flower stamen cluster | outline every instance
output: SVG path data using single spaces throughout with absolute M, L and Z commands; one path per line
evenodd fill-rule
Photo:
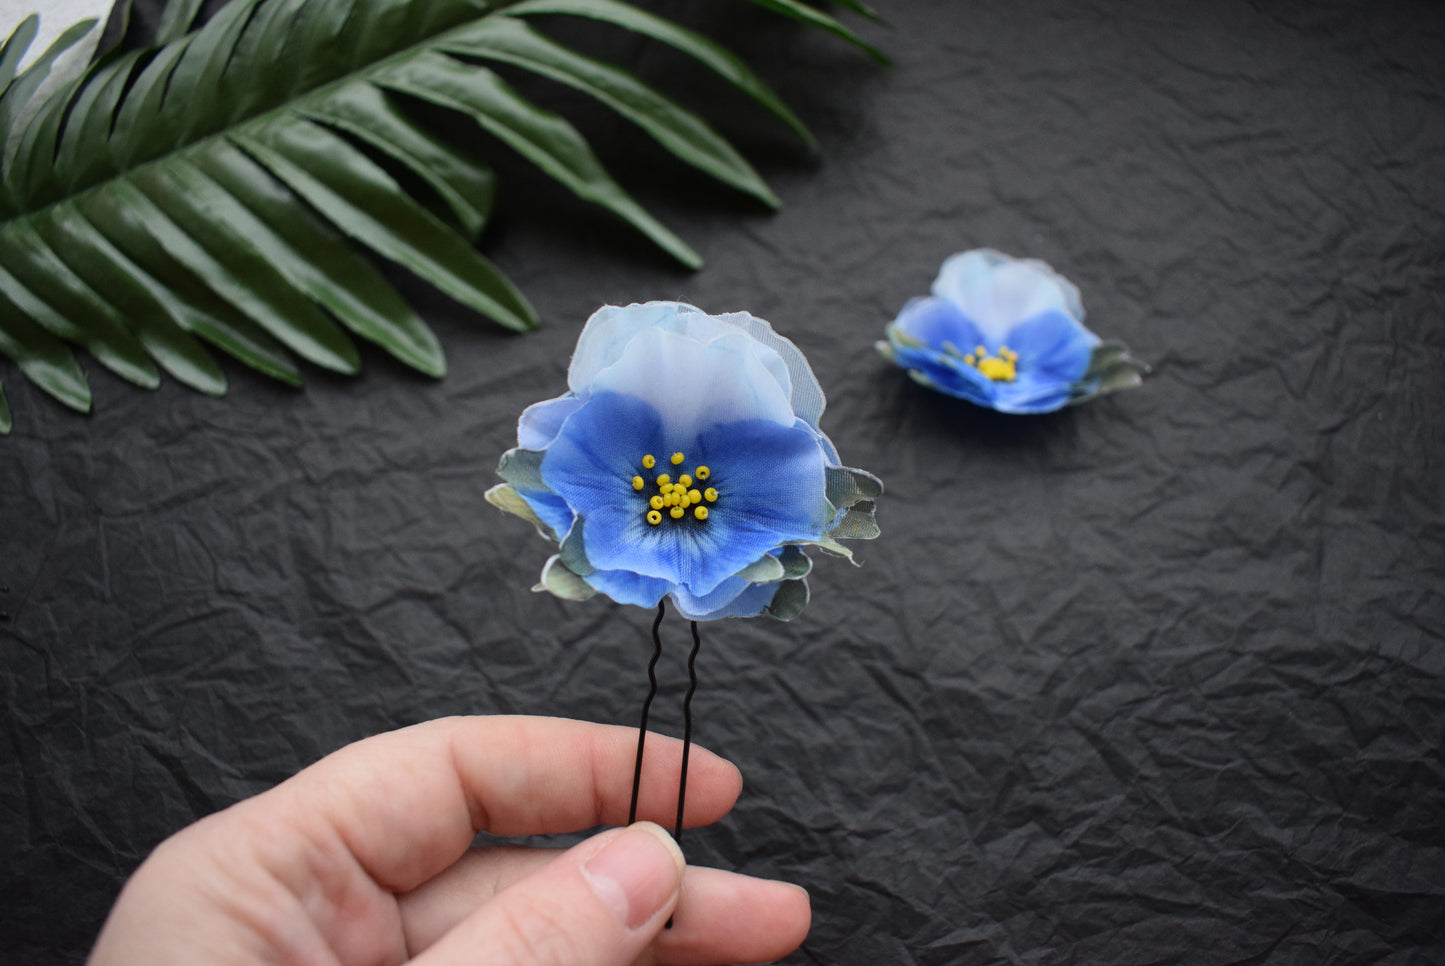
M 975 368 L 984 376 L 993 381 L 1013 382 L 1016 378 L 1018 354 L 1005 345 L 1000 346 L 997 356 L 990 356 L 983 344 L 977 345 L 974 352 L 963 357 L 966 364 Z
M 717 488 L 709 486 L 704 491 L 693 487 L 694 481 L 707 481 L 711 475 L 711 469 L 704 464 L 694 468 L 693 475 L 681 473 L 675 482 L 669 474 L 659 474 L 654 481 L 658 491 L 648 498 L 649 508 L 644 515 L 649 525 L 658 526 L 663 522 L 664 513 L 673 520 L 682 520 L 690 507 L 693 511 L 692 518 L 700 522 L 708 520 L 709 508 L 703 503 L 715 503 L 719 497 Z M 634 475 L 631 481 L 632 490 L 642 491 L 647 483 L 641 475 Z M 641 464 L 644 469 L 651 470 L 656 466 L 656 459 L 651 453 L 643 456 Z M 686 460 L 683 452 L 675 452 L 669 460 L 674 465 L 680 465 Z

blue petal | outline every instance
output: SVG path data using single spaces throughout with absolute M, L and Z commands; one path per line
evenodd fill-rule
M 1059 382 L 1072 382 L 1082 378 L 1088 368 L 1094 349 L 1102 341 L 1076 320 L 1060 312 L 1046 312 L 1023 321 L 1008 332 L 1009 346 L 1019 354 L 1018 367 L 1043 379 Z
M 946 353 L 928 347 L 918 348 L 895 344 L 893 348 L 897 364 L 908 370 L 915 380 L 935 390 L 987 407 L 992 405 L 995 384 L 973 368 L 961 363 Z
M 950 302 L 934 297 L 913 298 L 904 306 L 895 322 L 886 329 L 896 364 L 913 373 L 931 388 L 987 407 L 992 405 L 995 385 L 979 372 L 948 352 L 944 347 L 951 346 L 961 352 L 970 352 L 983 338 L 977 327 Z M 922 347 L 911 344 L 911 339 L 925 343 Z M 910 338 L 899 338 L 899 333 Z
M 1082 322 L 1083 310 L 1077 288 L 1040 260 L 1016 259 L 988 249 L 979 249 L 954 255 L 945 260 L 932 287 L 933 295 L 951 302 L 978 325 L 985 337 L 983 341 L 992 347 L 1005 338 L 1008 330 L 1018 322 L 1051 310 L 1061 312 Z
M 1008 334 L 1008 345 L 1018 353 L 1017 377 L 1013 382 L 1000 384 L 996 393 L 996 409 L 1015 413 L 1038 413 L 1056 410 L 1067 404 L 1074 394 L 1072 386 L 1086 374 L 1094 348 L 1101 342 L 1097 337 L 1076 320 L 1060 312 L 1046 312 L 1022 322 Z
M 761 418 L 708 426 L 691 436 L 673 430 L 665 416 L 638 397 L 608 392 L 595 394 L 568 419 L 541 464 L 542 479 L 583 518 L 582 536 L 588 562 L 599 571 L 628 571 L 677 584 L 703 596 L 764 553 L 788 541 L 818 539 L 831 519 L 826 497 L 825 457 L 817 434 L 801 420 L 785 427 Z M 688 468 L 705 463 L 713 471 L 708 483 L 722 494 L 705 522 L 688 517 L 654 526 L 645 521 L 651 486 L 635 492 L 630 483 L 644 454 L 661 455 L 684 451 Z
M 559 542 L 573 526 L 575 515 L 562 497 L 549 491 L 532 489 L 516 488 L 516 492 L 532 509 L 540 520 L 545 524 L 557 535 Z
M 952 302 L 936 297 L 915 297 L 906 303 L 894 323 L 902 332 L 941 352 L 948 343 L 965 353 L 970 352 L 985 337 L 977 325 Z
M 762 613 L 777 592 L 780 583 L 762 584 L 752 583 L 736 578 L 730 578 L 707 595 L 699 596 L 691 594 L 684 588 L 673 587 L 666 581 L 625 571 L 597 571 L 584 578 L 588 584 L 618 603 L 655 608 L 663 596 L 670 596 L 680 615 L 686 619 L 702 621 L 733 617 L 752 617 Z
M 752 617 L 761 614 L 770 603 L 780 587 L 781 583 L 749 583 L 733 577 L 710 594 L 703 597 L 695 597 L 682 590 L 672 596 L 681 614 L 691 620 L 710 620 L 731 617 Z
M 570 393 L 563 396 L 533 404 L 523 411 L 518 423 L 518 444 L 521 449 L 544 450 L 555 438 L 564 420 L 581 405 L 581 399 Z
M 655 608 L 661 599 L 673 589 L 673 584 L 663 579 L 645 576 L 629 571 L 619 571 L 599 570 L 584 577 L 585 582 L 618 603 L 651 608 Z

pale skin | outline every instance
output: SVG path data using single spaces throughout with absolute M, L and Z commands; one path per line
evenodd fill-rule
M 475 717 L 438 720 L 367 739 L 341 749 L 271 790 L 201 820 L 162 843 L 125 885 L 91 953 L 90 966 L 194 964 L 327 966 L 414 963 L 424 966 L 607 966 L 768 962 L 786 955 L 803 941 L 811 919 L 808 895 L 795 885 L 687 865 L 670 836 L 652 822 L 673 822 L 682 743 L 653 734 L 648 739 L 637 825 L 600 832 L 571 849 L 471 848 L 477 831 L 509 836 L 579 831 L 627 822 L 636 730 L 549 718 Z M 686 826 L 708 825 L 729 812 L 741 790 L 741 775 L 732 764 L 695 745 L 690 752 Z

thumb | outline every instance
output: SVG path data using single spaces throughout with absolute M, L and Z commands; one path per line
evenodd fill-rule
M 644 822 L 598 835 L 567 851 L 541 869 L 498 893 L 413 961 L 420 966 L 457 966 L 485 963 L 489 966 L 624 966 L 633 962 L 655 937 L 676 904 L 685 867 L 683 855 L 668 833 L 656 825 Z

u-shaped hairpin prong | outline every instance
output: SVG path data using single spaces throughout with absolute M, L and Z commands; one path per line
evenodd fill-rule
M 648 674 L 650 687 L 642 708 L 628 821 L 628 825 L 635 823 L 638 806 L 642 768 L 650 707 L 657 692 L 656 666 L 661 655 L 662 647 L 659 629 L 665 614 L 665 596 L 659 602 L 656 616 L 652 626 L 652 633 L 654 644 L 654 651 L 648 665 Z

